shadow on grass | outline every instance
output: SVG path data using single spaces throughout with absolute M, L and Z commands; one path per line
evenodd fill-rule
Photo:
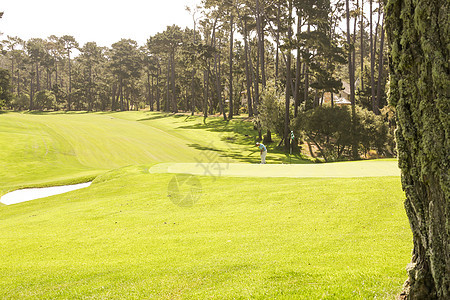
M 206 150 L 215 151 L 220 154 L 221 157 L 228 157 L 237 161 L 242 162 L 258 163 L 260 160 L 259 150 L 256 149 L 255 144 L 257 141 L 258 134 L 251 122 L 240 120 L 225 121 L 216 117 L 215 119 L 210 119 L 205 123 L 190 124 L 177 127 L 177 129 L 200 130 L 219 133 L 219 137 L 221 141 L 229 145 L 229 149 L 224 150 L 218 149 L 213 149 L 210 147 L 204 147 L 197 144 L 190 144 L 189 146 L 197 149 L 198 150 Z M 273 142 L 266 145 L 268 148 L 268 154 L 266 160 L 268 163 L 297 164 L 308 164 L 314 163 L 305 158 L 299 153 L 290 155 L 284 151 L 283 147 L 277 147 L 277 143 Z M 242 154 L 242 145 L 252 149 L 250 154 Z M 233 146 L 237 146 L 241 150 L 232 150 Z
M 149 117 L 136 120 L 137 121 L 139 122 L 146 121 L 154 120 L 159 119 L 167 118 L 171 116 L 170 114 L 160 114 L 162 115 L 157 115 Z
M 252 151 L 248 154 L 244 154 L 239 151 L 228 150 L 228 151 L 210 147 L 206 147 L 198 144 L 188 144 L 188 146 L 202 151 L 212 151 L 216 154 L 204 154 L 207 159 L 211 162 L 216 162 L 219 158 L 229 158 L 237 162 L 244 163 L 260 163 L 260 154 L 259 150 Z M 289 158 L 289 155 L 278 151 L 269 151 L 266 160 L 268 164 L 307 164 L 313 162 L 306 160 L 299 155 L 291 155 Z
M 186 121 L 191 118 L 191 116 L 183 114 L 170 113 L 156 112 L 150 112 L 154 114 L 156 114 L 155 115 L 140 119 L 136 120 L 137 121 L 147 121 L 160 119 L 172 117 L 176 119 L 185 118 L 185 122 Z
M 72 115 L 87 114 L 92 113 L 94 112 L 82 111 L 44 111 L 34 110 L 32 111 L 26 111 L 22 112 L 25 114 L 36 115 Z
M 187 146 L 194 148 L 198 150 L 201 150 L 212 151 L 226 153 L 225 151 L 210 147 L 206 147 L 198 144 L 188 144 Z

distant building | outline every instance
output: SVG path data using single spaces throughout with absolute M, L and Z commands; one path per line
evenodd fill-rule
M 350 84 L 346 83 L 347 82 L 342 82 L 343 86 L 344 89 L 342 90 L 338 93 L 334 93 L 333 96 L 333 103 L 336 105 L 341 105 L 339 106 L 346 105 L 351 105 L 350 96 Z M 327 92 L 324 95 L 324 97 L 323 104 L 330 105 L 331 105 L 331 93 Z

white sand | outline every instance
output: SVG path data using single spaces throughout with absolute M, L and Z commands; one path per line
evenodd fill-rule
M 14 191 L 4 195 L 0 198 L 0 202 L 7 205 L 14 204 L 18 203 L 32 200 L 51 196 L 61 194 L 90 186 L 91 182 L 86 182 L 88 183 L 84 183 L 72 185 L 61 186 L 42 188 L 31 188 L 19 190 Z

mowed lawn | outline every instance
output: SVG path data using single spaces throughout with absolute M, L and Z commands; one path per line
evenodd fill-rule
M 65 194 L 8 206 L 0 206 L 0 299 L 71 299 L 75 298 L 112 299 L 124 298 L 139 299 L 250 299 L 389 299 L 399 292 L 406 277 L 405 266 L 409 262 L 412 245 L 411 234 L 403 206 L 403 195 L 399 176 L 350 178 L 269 178 L 187 175 L 149 172 L 159 162 L 202 162 L 223 161 L 242 162 L 255 155 L 247 146 L 239 124 L 221 124 L 226 128 L 235 125 L 234 131 L 217 131 L 202 124 L 201 120 L 131 112 L 116 114 L 64 114 L 44 115 L 0 114 L 1 153 L 9 155 L 0 159 L 2 164 L 15 172 L 15 176 L 0 170 L 7 178 L 0 183 L 2 192 L 21 185 L 46 185 L 50 183 L 96 178 L 90 187 Z M 191 196 L 197 201 L 191 205 L 176 205 L 180 197 Z M 128 147 L 120 148 L 108 140 L 121 137 Z M 181 182 L 187 178 L 196 185 L 183 184 L 174 189 L 173 182 Z M 166 144 L 145 140 L 160 135 Z M 9 148 L 3 145 L 3 137 L 9 138 Z M 65 155 L 61 149 L 71 151 L 72 155 Z M 274 153 L 274 161 L 284 157 Z M 38 140 L 43 132 L 45 143 Z M 165 146 L 182 150 L 173 152 Z M 15 129 L 13 138 L 7 133 Z M 20 126 L 13 125 L 19 118 Z
M 161 114 L 147 114 L 132 112 L 124 113 L 101 113 L 95 114 L 75 113 L 5 113 L 0 115 L 0 195 L 17 188 L 27 186 L 45 186 L 63 183 L 75 183 L 85 181 L 108 170 L 129 165 L 157 162 L 195 162 L 212 156 L 218 161 L 223 161 L 224 154 L 220 156 L 215 152 L 228 150 L 222 140 L 228 133 L 219 134 L 202 130 L 187 129 L 176 131 L 177 127 L 186 126 L 202 126 L 201 118 L 171 117 Z M 222 122 L 222 127 L 230 127 L 230 132 L 235 127 Z M 200 148 L 199 144 L 204 144 L 204 148 Z M 254 161 L 258 159 L 255 154 Z

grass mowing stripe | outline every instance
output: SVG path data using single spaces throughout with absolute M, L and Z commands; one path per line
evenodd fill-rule
M 77 296 L 99 298 L 118 298 L 128 295 L 138 298 L 229 298 L 318 299 L 322 298 L 361 299 L 388 297 L 398 292 L 406 276 L 404 268 L 410 257 L 411 236 L 402 205 L 403 196 L 398 177 L 335 179 L 245 178 L 221 177 L 198 177 L 202 185 L 203 195 L 193 207 L 185 208 L 174 205 L 167 197 L 167 186 L 173 174 L 148 174 L 145 167 L 130 167 L 96 183 L 86 189 L 63 195 L 11 206 L 0 211 L 0 232 L 3 242 L 0 250 L 5 258 L 0 264 L 1 272 L 5 275 L 0 287 L 6 298 L 72 298 Z
M 0 144 L 0 175 L 4 175 L 0 184 L 0 193 L 20 185 L 45 185 L 85 179 L 102 173 L 89 188 L 61 195 L 9 206 L 0 206 L 0 273 L 0 298 L 11 299 L 123 298 L 190 299 L 194 298 L 347 299 L 389 298 L 400 290 L 406 275 L 404 267 L 410 259 L 411 235 L 402 204 L 404 198 L 399 177 L 355 178 L 258 178 L 215 176 L 196 176 L 201 185 L 202 196 L 195 205 L 187 208 L 174 205 L 168 197 L 169 183 L 175 175 L 148 173 L 153 164 L 161 162 L 181 163 L 202 161 L 207 164 L 214 164 L 224 157 L 241 162 L 259 162 L 259 157 L 253 146 L 251 124 L 213 119 L 204 124 L 201 119 L 162 115 L 157 113 L 125 112 L 88 114 L 56 113 L 30 114 L 7 113 L 0 116 L 0 139 L 9 142 Z M 270 162 L 281 162 L 286 157 L 270 150 Z M 141 162 L 147 165 L 126 167 L 103 173 L 107 170 Z M 191 193 L 192 187 L 180 186 L 180 193 Z M 376 162 L 363 162 L 364 166 L 376 167 Z M 207 151 L 218 156 L 204 156 Z M 17 174 L 21 174 L 25 180 L 18 180 Z M 254 167 L 240 164 L 237 168 Z

